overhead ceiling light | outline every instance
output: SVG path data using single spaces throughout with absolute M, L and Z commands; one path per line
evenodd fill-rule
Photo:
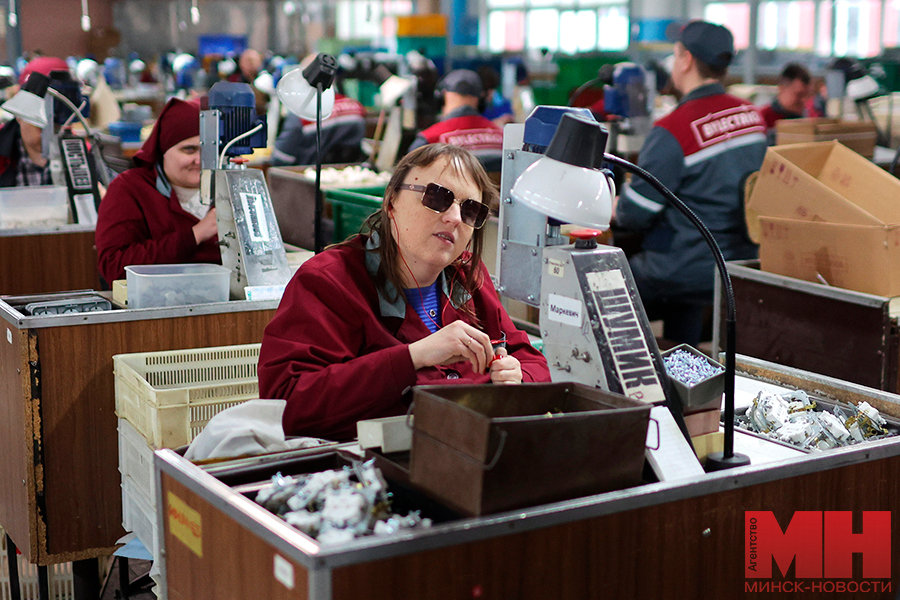
M 88 32 L 91 28 L 91 21 L 88 12 L 88 0 L 82 0 L 82 7 L 81 26 L 83 31 Z

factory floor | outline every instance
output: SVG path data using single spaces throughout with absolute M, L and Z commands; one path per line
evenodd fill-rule
M 156 596 L 153 592 L 153 588 L 149 586 L 138 587 L 131 590 L 131 593 L 127 595 L 122 593 L 120 582 L 120 567 L 121 561 L 114 559 L 111 563 L 110 571 L 106 579 L 106 584 L 102 591 L 100 600 L 119 600 L 127 597 L 132 600 L 156 600 Z M 128 581 L 133 582 L 149 572 L 152 562 L 143 560 L 129 559 L 127 563 L 129 574 Z

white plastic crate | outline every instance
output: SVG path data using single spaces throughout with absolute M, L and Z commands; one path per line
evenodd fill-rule
M 62 563 L 48 566 L 49 597 L 59 600 L 74 600 L 74 587 L 71 563 Z M 20 554 L 18 561 L 19 580 L 22 600 L 39 600 L 38 571 L 37 567 L 31 564 Z M 0 600 L 10 600 L 11 595 L 7 556 L 6 531 L 0 526 Z
M 137 491 L 151 508 L 155 508 L 156 500 L 156 489 L 154 472 L 153 455 L 154 450 L 148 444 L 147 440 L 127 420 L 119 418 L 118 422 L 119 442 L 119 468 L 123 482 L 126 477 L 132 481 Z
M 155 508 L 147 503 L 146 498 L 137 489 L 135 482 L 130 477 L 123 477 L 122 482 L 123 526 L 126 531 L 133 532 L 153 557 L 154 562 L 160 558 L 159 551 L 159 534 L 157 524 L 157 516 Z
M 215 414 L 227 408 L 258 397 L 257 366 L 260 344 L 250 344 L 175 351 L 114 355 L 116 402 L 116 415 L 129 421 L 153 448 L 174 448 L 189 444 Z

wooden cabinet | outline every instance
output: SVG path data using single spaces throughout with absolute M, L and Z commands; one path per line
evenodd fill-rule
M 83 289 L 101 289 L 97 266 L 97 255 L 94 245 L 94 226 L 69 225 L 55 230 L 0 230 L 0 295 L 23 295 Z
M 112 356 L 116 354 L 170 350 L 259 342 L 278 302 L 235 302 L 168 309 L 125 310 L 46 317 L 25 317 L 9 304 L 0 300 L 0 416 L 0 523 L 30 562 L 41 565 L 85 559 L 111 553 L 116 540 L 123 535 L 117 427 Z
M 900 330 L 891 306 L 892 299 L 813 283 L 760 271 L 757 261 L 728 263 L 736 303 L 737 353 L 895 393 L 899 392 L 898 367 L 900 360 Z M 714 340 L 720 350 L 725 347 L 724 338 L 722 293 L 718 293 L 716 302 Z

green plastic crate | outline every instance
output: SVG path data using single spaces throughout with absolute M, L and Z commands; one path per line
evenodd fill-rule
M 380 210 L 385 187 L 381 187 L 359 188 L 352 190 L 341 189 L 323 190 L 325 200 L 331 204 L 334 223 L 334 231 L 333 242 L 339 242 L 359 232 L 364 221 L 373 213 Z

